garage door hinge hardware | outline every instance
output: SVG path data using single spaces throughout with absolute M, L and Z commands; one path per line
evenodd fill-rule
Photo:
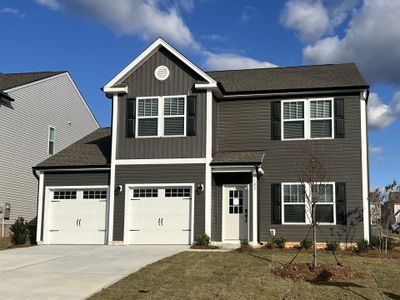
M 101 232 L 105 232 L 107 230 L 104 229 L 102 229 L 97 231 Z
M 182 231 L 192 231 L 189 229 L 182 229 Z
M 129 230 L 135 232 L 140 231 L 140 230 L 133 229 Z
M 141 199 L 139 198 L 133 198 L 130 200 L 136 200 L 137 201 Z
M 62 202 L 59 200 L 51 200 L 51 202 Z
M 51 232 L 58 232 L 60 230 L 48 230 Z

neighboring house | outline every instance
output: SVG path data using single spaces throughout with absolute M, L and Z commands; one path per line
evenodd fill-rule
M 400 191 L 393 191 L 389 193 L 390 212 L 392 214 L 393 214 L 395 222 L 400 223 L 400 213 L 396 214 L 400 209 Z
M 35 226 L 37 213 L 37 181 L 32 174 L 32 167 L 100 127 L 93 116 L 70 76 L 67 72 L 34 72 L 32 73 L 22 73 L 0 74 L 0 168 L 1 172 L 0 181 L 0 201 L 10 203 L 11 207 L 10 219 L 5 221 L 7 226 L 13 223 L 17 217 L 22 216 L 28 221 L 30 225 Z
M 208 72 L 204 72 L 162 39 L 158 39 L 120 73 L 104 86 L 103 90 L 113 103 L 112 127 L 98 130 L 35 167 L 35 171 L 39 173 L 39 224 L 37 238 L 39 243 L 150 244 L 191 244 L 199 234 L 207 233 L 213 242 L 236 243 L 244 239 L 253 244 L 272 239 L 273 235 L 295 242 L 304 239 L 309 228 L 308 211 L 301 192 L 312 187 L 298 184 L 303 157 L 318 154 L 327 165 L 328 178 L 317 214 L 320 222 L 318 237 L 321 242 L 337 239 L 343 241 L 342 235 L 349 230 L 354 233 L 354 241 L 369 237 L 367 122 L 366 117 L 368 86 L 354 64 L 347 64 Z
M 379 193 L 375 191 L 376 192 L 371 192 L 369 196 L 370 214 L 370 216 L 371 234 L 375 236 L 378 235 L 378 229 L 380 225 L 382 225 L 381 219 L 382 217 L 382 206 L 380 202 Z

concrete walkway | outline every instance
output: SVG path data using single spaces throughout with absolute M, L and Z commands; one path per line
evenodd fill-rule
M 84 299 L 105 287 L 149 264 L 187 249 L 187 246 L 151 246 L 147 245 L 139 246 L 61 245 L 50 245 L 0 251 L 0 299 Z

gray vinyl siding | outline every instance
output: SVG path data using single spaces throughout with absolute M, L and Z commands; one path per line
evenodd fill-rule
M 357 217 L 362 208 L 361 137 L 360 104 L 359 94 L 339 96 L 345 99 L 345 138 L 341 139 L 305 141 L 271 141 L 271 99 L 223 101 L 219 103 L 218 142 L 218 151 L 234 151 L 265 150 L 266 154 L 263 164 L 264 174 L 259 181 L 259 237 L 261 241 L 270 239 L 269 232 L 271 228 L 276 229 L 276 235 L 285 237 L 288 241 L 298 241 L 304 238 L 309 226 L 295 225 L 271 225 L 271 183 L 298 182 L 301 168 L 301 160 L 309 156 L 312 151 L 324 161 L 330 182 L 346 182 L 347 211 L 349 215 L 348 224 Z M 344 240 L 345 232 L 350 230 L 350 226 L 331 226 L 321 225 L 321 232 L 318 232 L 319 240 L 323 241 L 335 239 Z M 363 236 L 363 226 L 361 222 L 355 222 L 353 240 L 360 240 Z
M 1 172 L 0 179 L 0 200 L 11 203 L 11 214 L 10 219 L 7 223 L 13 223 L 18 216 L 22 216 L 29 222 L 36 224 L 38 180 L 32 175 L 32 167 L 48 158 L 48 136 L 49 126 L 55 127 L 55 153 L 61 150 L 90 133 L 98 128 L 97 124 L 78 93 L 68 75 L 64 73 L 32 84 L 13 89 L 7 92 L 15 101 L 4 106 L 5 102 L 0 102 L 0 168 Z
M 218 107 L 219 109 L 218 103 L 214 97 L 213 96 L 212 107 L 212 154 L 216 153 L 218 150 Z
M 195 187 L 199 184 L 205 184 L 205 165 L 201 164 L 175 165 L 170 164 L 166 165 L 116 165 L 115 181 L 116 185 L 121 185 L 125 188 L 125 184 L 137 184 L 189 183 L 194 183 Z M 125 192 L 115 196 L 114 205 L 114 224 L 113 241 L 123 241 L 124 223 Z M 194 237 L 205 232 L 205 201 L 204 192 L 194 194 L 194 230 Z
M 128 85 L 128 95 L 120 97 L 118 108 L 117 143 L 117 159 L 131 159 L 174 158 L 194 158 L 205 157 L 206 131 L 206 93 L 203 91 L 195 91 L 194 86 L 195 82 L 201 79 L 201 78 L 167 51 L 163 47 L 152 56 L 132 74 L 125 80 Z M 126 138 L 126 99 L 147 96 L 190 95 L 197 95 L 196 127 L 197 129 L 196 136 L 182 137 L 142 138 Z M 170 72 L 168 79 L 159 82 L 154 75 L 154 71 L 158 65 L 164 65 L 168 67 Z
M 222 209 L 223 185 L 228 184 L 250 184 L 249 189 L 248 208 L 248 212 L 249 240 L 252 240 L 252 218 L 253 220 L 252 211 L 252 177 L 252 173 L 214 173 L 212 179 L 212 193 L 211 216 L 211 237 L 212 241 L 219 242 L 222 240 Z

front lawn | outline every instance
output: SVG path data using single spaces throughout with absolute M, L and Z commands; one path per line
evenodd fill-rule
M 338 254 L 341 264 L 368 274 L 365 278 L 348 281 L 326 281 L 320 282 L 294 281 L 277 277 L 270 272 L 271 268 L 288 263 L 295 253 L 293 249 L 281 250 L 271 250 L 262 249 L 252 252 L 241 252 L 235 251 L 223 253 L 213 252 L 184 252 L 162 260 L 146 267 L 137 272 L 132 274 L 89 299 L 213 299 L 358 299 L 400 299 L 400 260 L 363 257 L 355 255 Z M 320 251 L 319 258 L 321 263 L 335 264 L 333 256 L 325 251 Z M 295 262 L 311 262 L 310 253 L 301 253 Z

